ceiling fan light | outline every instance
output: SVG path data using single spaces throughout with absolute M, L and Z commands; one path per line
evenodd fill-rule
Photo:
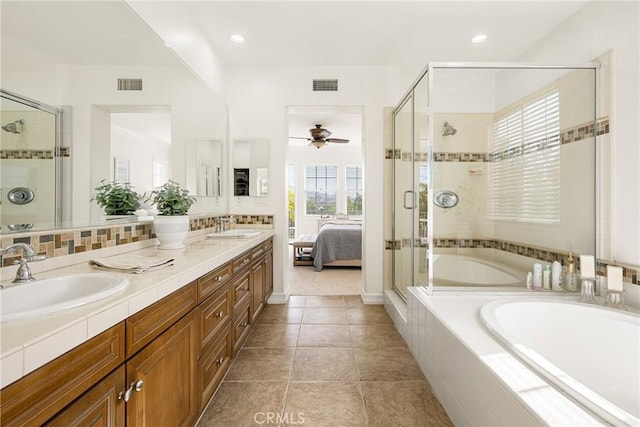
M 326 144 L 324 141 L 320 140 L 315 140 L 310 143 L 318 149 L 322 147 Z

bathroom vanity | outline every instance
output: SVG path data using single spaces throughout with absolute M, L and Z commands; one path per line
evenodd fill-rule
M 245 244 L 231 243 L 214 243 L 215 249 L 202 249 L 210 252 L 208 261 L 191 261 L 191 266 L 169 273 L 153 272 L 166 282 L 197 274 L 196 278 L 180 283 L 175 291 L 119 321 L 100 333 L 3 388 L 1 392 L 1 418 L 3 426 L 26 425 L 45 425 L 58 426 L 96 424 L 115 426 L 156 425 L 193 425 L 209 401 L 262 310 L 273 290 L 273 233 L 267 232 Z M 123 303 L 131 308 L 134 295 L 126 296 Z M 205 264 L 210 269 L 203 274 L 197 273 Z

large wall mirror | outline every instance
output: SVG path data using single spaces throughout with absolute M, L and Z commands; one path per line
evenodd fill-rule
M 198 196 L 211 197 L 218 197 L 223 195 L 222 184 L 223 186 L 223 141 L 218 139 L 199 138 L 188 141 L 186 158 L 187 164 L 187 188 Z
M 269 195 L 269 140 L 265 138 L 253 138 L 249 139 L 236 139 L 233 143 L 233 192 L 234 196 L 252 196 L 263 197 Z
M 197 78 L 125 2 L 64 2 L 0 2 L 2 23 L 1 54 L 2 89 L 64 110 L 61 145 L 65 149 L 62 194 L 47 191 L 63 209 L 60 216 L 50 221 L 35 221 L 33 229 L 85 226 L 103 222 L 104 212 L 91 199 L 102 180 L 129 179 L 140 194 L 169 179 L 185 185 L 192 193 L 204 196 L 220 196 L 224 176 L 221 150 L 227 134 L 227 107 L 225 101 L 201 80 Z M 193 163 L 189 158 L 188 145 L 197 140 Z M 216 209 L 226 209 L 226 202 L 216 201 Z M 17 136 L 3 131 L 3 146 L 8 137 Z M 33 131 L 33 126 L 25 119 L 25 130 Z M 206 200 L 195 207 L 204 211 Z M 2 125 L 15 121 L 7 116 Z M 36 194 L 44 193 L 37 188 Z
M 0 165 L 1 205 L 0 226 L 2 231 L 22 231 L 31 229 L 37 224 L 55 224 L 61 213 L 60 199 L 55 196 L 60 194 L 61 162 L 66 153 L 59 149 L 62 115 L 61 109 L 3 90 L 1 94 L 0 115 Z

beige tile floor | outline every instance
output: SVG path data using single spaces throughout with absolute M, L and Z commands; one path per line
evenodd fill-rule
M 289 293 L 292 295 L 359 295 L 362 287 L 362 269 L 354 267 L 327 267 L 318 272 L 314 271 L 314 266 L 293 266 L 293 250 L 290 246 L 289 255 L 289 268 L 288 275 Z
M 262 313 L 199 422 L 200 427 L 219 426 L 232 427 L 261 425 L 268 426 L 300 425 L 305 426 L 448 426 L 452 425 L 406 345 L 382 306 L 362 305 L 359 296 L 292 296 L 288 305 L 267 305 Z

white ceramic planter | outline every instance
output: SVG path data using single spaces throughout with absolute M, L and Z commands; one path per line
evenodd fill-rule
M 187 236 L 189 229 L 189 215 L 179 216 L 166 216 L 158 215 L 154 217 L 153 224 L 155 234 L 160 244 L 158 249 L 179 249 L 185 247 L 184 242 Z

